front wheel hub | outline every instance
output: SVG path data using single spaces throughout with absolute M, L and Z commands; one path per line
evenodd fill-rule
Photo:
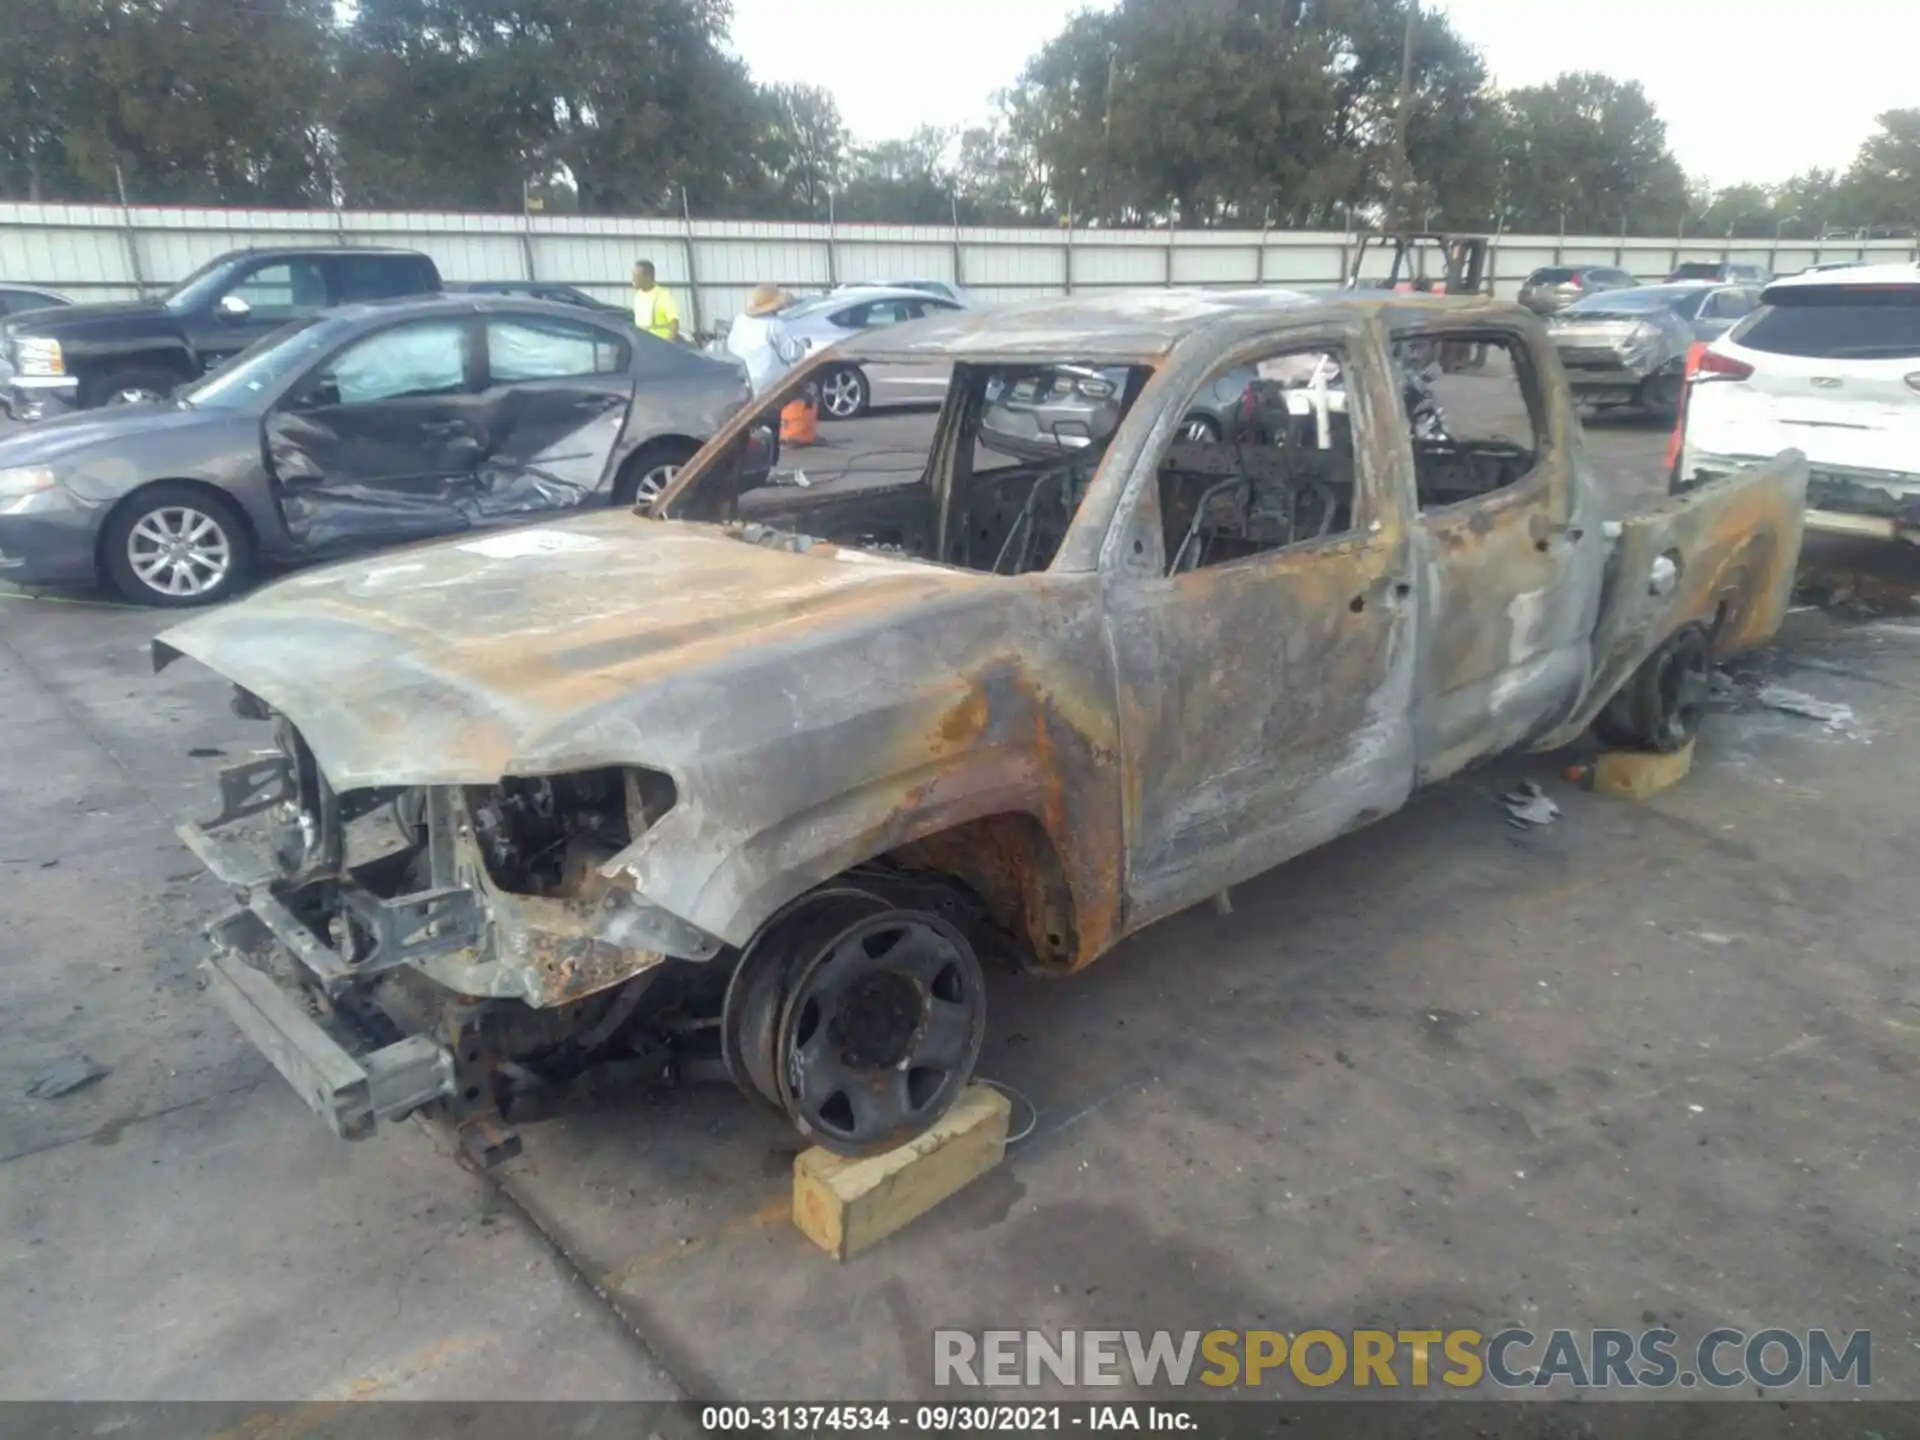
M 930 913 L 895 909 L 861 919 L 828 941 L 796 972 L 785 1009 L 780 1050 L 784 1105 L 801 1129 L 840 1153 L 874 1153 L 901 1144 L 928 1129 L 951 1105 L 970 1078 L 984 1034 L 984 979 L 972 948 L 956 928 Z
M 931 912 L 891 909 L 869 893 L 841 889 L 817 892 L 783 911 L 748 948 L 729 991 L 721 1028 L 730 1071 L 742 1088 L 759 1095 L 787 1114 L 801 1131 L 837 1154 L 862 1156 L 893 1148 L 924 1132 L 946 1112 L 971 1077 L 985 1030 L 985 981 L 973 948 L 958 929 Z

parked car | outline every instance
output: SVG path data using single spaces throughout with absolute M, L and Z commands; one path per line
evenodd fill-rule
M 898 280 L 855 282 L 842 282 L 833 288 L 837 291 L 849 289 L 874 289 L 913 290 L 948 301 L 961 308 L 971 308 L 974 302 L 969 291 L 956 283 L 942 280 L 906 279 Z
M 602 301 L 574 287 L 553 282 L 520 280 L 449 283 L 446 288 L 451 293 L 509 295 L 570 305 L 589 310 L 630 316 L 628 307 Z
M 43 288 L 0 282 L 0 317 L 7 317 L 43 309 L 69 307 L 74 302 L 63 294 Z
M 716 428 L 751 397 L 743 368 L 641 334 L 622 319 L 534 301 L 468 295 L 358 305 L 289 326 L 169 400 L 61 417 L 0 441 L 0 578 L 34 585 L 104 580 L 137 604 L 196 606 L 227 597 L 266 559 L 291 560 L 519 522 L 544 513 L 652 498 Z
M 1527 276 L 1518 294 L 1518 302 L 1537 315 L 1553 314 L 1592 293 L 1636 287 L 1640 282 L 1623 269 L 1603 266 L 1558 266 L 1536 269 Z
M 1808 526 L 1814 529 L 1920 541 L 1920 265 L 1905 263 L 1861 266 L 1776 280 L 1762 292 L 1760 308 L 1707 349 L 1687 390 L 1672 488 L 1687 491 L 1763 456 L 1790 448 L 1805 452 L 1810 468 Z
M 1687 282 L 1607 292 L 1585 298 L 1548 318 L 1549 330 L 1577 402 L 1598 406 L 1630 406 L 1672 418 L 1679 405 L 1687 353 L 1695 341 L 1711 341 L 1758 306 L 1760 292 L 1753 287 Z
M 962 310 L 960 304 L 910 288 L 849 287 L 798 300 L 778 313 L 791 334 L 812 350 L 831 346 L 852 336 L 898 323 Z M 937 403 L 945 392 L 951 372 L 951 362 L 938 358 L 923 362 L 891 363 L 874 370 L 856 363 L 827 366 L 820 375 L 820 410 L 825 419 L 840 420 L 863 416 L 871 406 Z
M 15 415 L 28 420 L 113 404 L 136 404 L 158 400 L 290 322 L 342 304 L 435 292 L 442 286 L 431 258 L 412 250 L 330 246 L 239 250 L 224 254 L 196 270 L 155 301 L 78 305 L 8 319 L 0 330 L 6 357 L 15 370 L 8 392 Z
M 1764 266 L 1748 263 L 1694 261 L 1679 264 L 1667 278 L 1668 282 L 1699 281 L 1756 286 L 1764 286 L 1772 277 Z
M 0 319 L 39 310 L 71 306 L 73 302 L 67 297 L 56 292 L 35 287 L 0 283 Z M 12 415 L 12 402 L 9 388 L 13 372 L 4 344 L 0 344 L 0 410 Z
M 1123 367 L 1037 365 L 1023 372 L 1011 370 L 986 385 L 979 434 L 981 447 L 996 453 L 1029 460 L 1042 460 L 1107 442 L 1124 412 L 1128 371 Z M 1231 366 L 1193 396 L 1180 423 L 1180 436 L 1190 443 L 1210 443 L 1232 438 L 1245 426 L 1248 388 L 1263 377 L 1260 366 Z M 1398 347 L 1395 357 L 1409 413 L 1430 417 L 1437 414 L 1426 384 L 1428 367 L 1409 352 L 1415 347 Z M 1287 377 L 1282 383 L 1285 401 L 1296 415 L 1307 415 L 1313 406 L 1308 390 L 1315 381 L 1332 384 L 1327 404 L 1344 411 L 1345 394 L 1337 372 L 1323 369 Z M 1275 288 L 1244 292 L 1212 292 L 1241 298 L 1247 303 L 1299 303 L 1300 293 Z M 1352 287 L 1361 293 L 1376 287 Z
M 152 643 L 157 665 L 188 655 L 233 683 L 238 712 L 272 724 L 272 749 L 222 773 L 220 813 L 179 833 L 239 903 L 213 926 L 208 990 L 339 1135 L 434 1105 L 499 1155 L 516 1116 L 604 1057 L 679 1069 L 703 1055 L 821 1144 L 847 1155 L 889 1150 L 927 1130 L 968 1084 L 987 1027 L 982 951 L 1045 974 L 1080 970 L 1144 927 L 1401 807 L 1415 790 L 1499 753 L 1560 747 L 1597 722 L 1618 742 L 1671 750 L 1692 738 L 1713 664 L 1774 634 L 1794 583 L 1805 469 L 1792 455 L 1714 482 L 1686 505 L 1626 506 L 1594 477 L 1544 332 L 1520 307 L 1489 302 L 1154 293 L 1038 300 L 869 331 L 801 365 L 704 448 L 647 516 L 604 512 L 480 543 L 450 542 L 300 577 L 166 631 Z M 780 488 L 753 438 L 833 366 L 879 367 L 932 352 L 956 370 L 927 447 L 893 487 Z M 984 386 L 1036 366 L 1127 369 L 1126 415 L 1098 451 L 982 470 L 971 468 Z M 1269 413 L 1245 442 L 1189 443 L 1177 423 L 1220 374 L 1250 363 L 1311 372 L 1325 361 L 1370 402 L 1348 414 Z M 1474 394 L 1477 411 L 1444 440 L 1421 440 L 1397 398 L 1389 346 L 1471 341 L 1490 347 L 1483 370 L 1440 380 Z

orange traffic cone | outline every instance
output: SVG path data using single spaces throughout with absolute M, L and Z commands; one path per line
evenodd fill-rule
M 780 437 L 783 446 L 807 446 L 817 442 L 818 411 L 816 404 L 808 397 L 804 395 L 788 403 L 781 412 Z

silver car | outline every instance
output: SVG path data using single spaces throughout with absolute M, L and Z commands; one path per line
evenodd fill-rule
M 1545 316 L 1556 313 L 1595 294 L 1632 288 L 1640 284 L 1630 273 L 1617 267 L 1590 265 L 1542 267 L 1530 273 L 1523 282 L 1517 297 L 1519 303 L 1537 315 Z
M 916 279 L 895 279 L 897 280 L 843 282 L 831 288 L 836 292 L 852 289 L 879 289 L 912 290 L 949 301 L 962 308 L 973 308 L 976 302 L 966 288 L 954 282 L 942 280 Z
M 1126 367 L 1094 368 L 1072 365 L 1037 367 L 1033 374 L 989 382 L 979 435 L 981 445 L 994 452 L 1028 460 L 1040 460 L 1102 442 L 1111 434 L 1125 408 L 1124 388 L 1130 375 Z M 1192 444 L 1218 441 L 1231 430 L 1231 422 L 1257 372 L 1251 367 L 1236 367 L 1225 372 L 1196 398 L 1182 421 L 1182 438 Z
M 1759 305 L 1759 290 L 1749 286 L 1694 282 L 1665 284 L 1603 293 L 1581 300 L 1549 319 L 1549 329 L 1577 402 L 1597 406 L 1630 406 L 1661 415 L 1672 415 L 1680 401 L 1686 352 L 1695 341 L 1710 342 Z
M 827 294 L 799 299 L 778 313 L 791 335 L 805 343 L 810 353 L 858 334 L 905 321 L 954 312 L 964 307 L 920 290 L 898 287 L 863 287 L 834 290 Z M 920 361 L 864 365 L 851 363 L 822 370 L 820 380 L 820 406 L 823 417 L 834 421 L 856 418 L 874 407 L 941 403 L 951 380 L 952 362 L 941 357 Z

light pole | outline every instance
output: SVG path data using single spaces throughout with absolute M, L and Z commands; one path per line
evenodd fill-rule
M 1389 222 L 1403 226 L 1407 220 L 1403 209 L 1405 188 L 1409 180 L 1408 128 L 1415 42 L 1419 13 L 1419 0 L 1406 0 L 1407 10 L 1403 42 L 1403 50 L 1395 117 L 1392 191 Z

